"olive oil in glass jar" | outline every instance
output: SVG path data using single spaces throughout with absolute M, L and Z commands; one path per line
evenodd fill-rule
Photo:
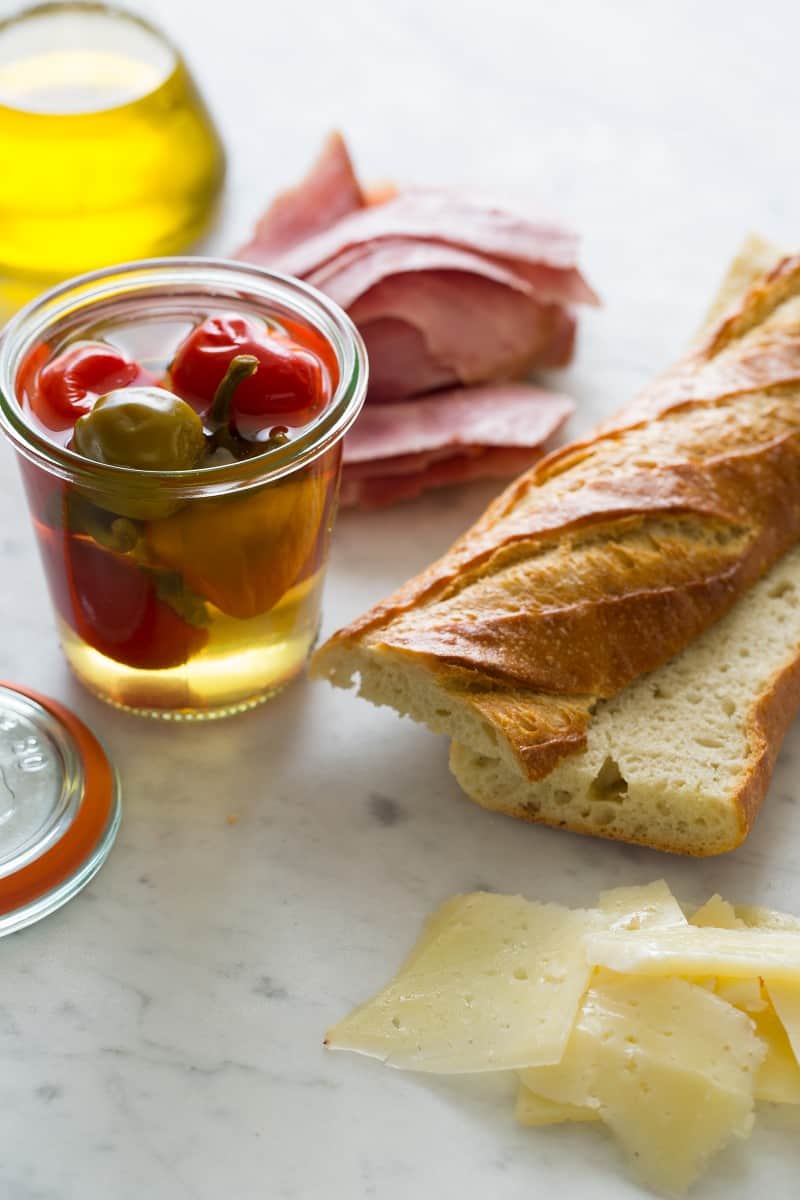
M 224 177 L 224 155 L 218 135 L 184 62 L 166 38 L 142 19 L 108 5 L 81 1 L 43 4 L 22 11 L 0 23 L 0 160 L 4 165 L 0 202 L 0 305 L 8 311 L 47 285 L 85 270 L 128 259 L 177 253 L 199 237 L 209 223 Z

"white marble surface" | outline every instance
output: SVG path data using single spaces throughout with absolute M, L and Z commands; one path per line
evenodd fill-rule
M 123 775 L 126 811 L 119 841 L 102 874 L 81 897 L 46 922 L 0 943 L 0 1197 L 4 1200 L 286 1200 L 527 1199 L 553 1189 L 568 1200 L 639 1197 L 610 1141 L 587 1127 L 536 1133 L 516 1129 L 501 1085 L 412 1078 L 321 1049 L 324 1028 L 390 975 L 431 906 L 453 892 L 482 885 L 573 903 L 586 902 L 602 887 L 665 876 L 680 895 L 700 899 L 712 890 L 800 911 L 800 739 L 790 735 L 765 810 L 745 848 L 718 861 L 691 862 L 519 825 L 471 806 L 446 772 L 446 744 L 424 730 L 319 684 L 299 683 L 267 708 L 210 728 L 159 727 L 127 719 L 95 702 L 72 682 L 61 662 L 11 455 L 0 447 L 0 673 L 66 700 L 103 735 Z M 576 365 L 562 380 L 579 402 L 578 430 L 622 400 L 682 346 L 736 243 L 752 227 L 793 246 L 800 242 L 796 3 L 690 3 L 386 0 L 288 5 L 151 0 L 151 7 L 186 49 L 221 124 L 232 157 L 228 204 L 213 247 L 234 247 L 273 188 L 300 173 L 332 123 L 346 130 L 367 176 L 487 184 L 502 192 L 534 195 L 585 234 L 585 264 L 606 305 L 584 319 Z M 351 617 L 442 549 L 482 507 L 491 489 L 477 487 L 370 516 L 345 516 L 338 527 L 327 594 L 326 630 Z M 708 1199 L 797 1195 L 797 1124 L 776 1112 L 766 1115 L 750 1145 L 725 1152 L 696 1193 Z

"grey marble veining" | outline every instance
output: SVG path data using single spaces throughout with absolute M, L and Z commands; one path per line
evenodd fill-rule
M 302 681 L 263 709 L 214 727 L 161 727 L 126 718 L 85 695 L 61 662 L 11 454 L 0 449 L 0 672 L 71 704 L 103 736 L 123 776 L 126 815 L 117 845 L 102 873 L 81 897 L 46 922 L 0 943 L 0 1200 L 369 1200 L 525 1200 L 555 1190 L 567 1200 L 621 1200 L 641 1196 L 609 1139 L 587 1127 L 534 1132 L 514 1126 L 507 1080 L 421 1080 L 322 1049 L 323 1030 L 394 971 L 432 905 L 454 892 L 481 886 L 580 904 L 604 887 L 665 876 L 679 896 L 701 900 L 712 891 L 800 911 L 800 739 L 790 734 L 765 810 L 745 848 L 720 860 L 692 862 L 520 825 L 469 804 L 447 772 L 445 741 L 342 693 Z M 795 4 L 582 2 L 380 0 L 335 6 L 310 0 L 299 11 L 232 0 L 222 7 L 172 0 L 148 6 L 184 47 L 222 124 L 232 171 L 224 218 L 209 245 L 220 252 L 236 245 L 271 192 L 302 172 L 330 124 L 345 128 L 367 176 L 482 185 L 509 196 L 532 196 L 583 231 L 586 268 L 606 304 L 583 317 L 576 364 L 557 380 L 580 404 L 573 431 L 581 431 L 625 399 L 684 345 L 742 234 L 755 227 L 789 246 L 799 244 L 796 58 L 800 20 Z M 357 613 L 441 551 L 481 509 L 494 489 L 475 485 L 374 515 L 344 514 L 337 530 L 326 600 L 326 632 Z M 798 1121 L 777 1109 L 765 1113 L 751 1142 L 725 1152 L 696 1194 L 709 1200 L 796 1195 Z

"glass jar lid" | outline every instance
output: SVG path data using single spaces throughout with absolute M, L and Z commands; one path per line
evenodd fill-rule
M 75 715 L 58 703 L 19 686 L 0 682 L 0 936 L 19 930 L 58 909 L 87 884 L 102 866 L 115 839 L 122 814 L 118 778 L 98 740 Z

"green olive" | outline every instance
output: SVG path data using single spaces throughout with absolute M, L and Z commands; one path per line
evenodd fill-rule
M 178 471 L 190 469 L 198 464 L 205 450 L 205 441 L 201 419 L 190 405 L 166 389 L 155 387 L 130 387 L 111 391 L 97 400 L 91 411 L 77 421 L 74 431 L 73 448 L 84 457 L 106 464 L 148 471 Z

